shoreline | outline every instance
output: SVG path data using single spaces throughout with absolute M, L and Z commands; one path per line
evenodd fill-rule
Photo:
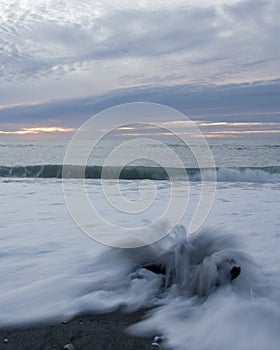
M 0 350 L 59 350 L 61 349 L 74 350 L 150 350 L 156 348 L 152 345 L 153 337 L 137 337 L 127 334 L 125 330 L 129 326 L 139 321 L 146 312 L 142 310 L 132 313 L 124 313 L 117 311 L 105 314 L 90 314 L 77 316 L 68 322 L 53 323 L 36 325 L 36 324 L 5 328 L 0 328 Z

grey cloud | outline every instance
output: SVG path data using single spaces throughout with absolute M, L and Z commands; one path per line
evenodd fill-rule
M 271 56 L 279 55 L 279 47 L 276 43 L 278 39 L 280 31 L 279 15 L 280 9 L 280 3 L 276 0 L 267 1 L 267 0 L 247 0 L 232 4 L 226 5 L 222 8 L 228 18 L 228 22 L 235 27 L 236 33 L 236 40 L 239 45 L 240 49 L 247 50 L 256 54 L 261 54 L 271 58 Z M 243 45 L 247 43 L 247 47 Z
M 57 125 L 62 125 L 66 127 L 78 127 L 86 120 L 96 113 L 108 108 L 122 103 L 137 102 L 149 102 L 165 104 L 178 110 L 194 120 L 225 121 L 229 122 L 232 121 L 254 122 L 258 121 L 267 122 L 279 122 L 280 114 L 279 93 L 280 95 L 280 80 L 269 83 L 261 82 L 253 84 L 235 84 L 223 86 L 194 86 L 186 85 L 173 87 L 124 89 L 112 92 L 103 96 L 82 98 L 72 100 L 54 101 L 33 106 L 21 106 L 10 108 L 0 110 L 0 122 L 1 128 L 6 127 L 12 128 L 16 125 L 39 124 L 44 125 L 48 124 Z
M 108 28 L 112 27 L 112 34 L 108 39 L 102 42 L 103 47 L 107 47 L 110 54 L 127 54 L 131 56 L 149 56 L 175 53 L 182 50 L 192 49 L 209 41 L 215 32 L 212 27 L 212 23 L 215 18 L 215 12 L 211 9 L 198 9 L 186 10 L 182 9 L 181 11 L 176 10 L 170 11 L 160 11 L 152 13 L 145 11 L 140 12 L 133 10 L 115 13 L 104 20 L 103 25 Z
M 100 17 L 94 15 L 94 6 L 89 2 L 83 2 L 84 8 L 75 1 L 59 1 L 51 8 L 39 3 L 29 9 L 17 7 L 15 1 L 13 7 L 5 0 L 8 22 L 0 27 L 1 36 L 0 43 L 0 72 L 2 81 L 45 77 L 50 75 L 60 77 L 72 71 L 84 69 L 89 69 L 90 64 L 95 61 L 142 57 L 160 60 L 164 56 L 182 54 L 181 63 L 188 62 L 195 65 L 204 62 L 226 60 L 231 68 L 221 66 L 221 75 L 239 71 L 240 66 L 253 68 L 256 61 L 268 62 L 278 57 L 279 49 L 276 44 L 279 32 L 278 18 L 275 13 L 279 6 L 276 1 L 248 0 L 217 8 L 210 4 L 207 8 L 177 7 L 175 1 L 173 9 L 153 11 L 133 7 L 123 10 L 108 6 Z

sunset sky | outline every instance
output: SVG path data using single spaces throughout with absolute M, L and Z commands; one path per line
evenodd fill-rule
M 280 2 L 276 0 L 195 0 L 142 0 L 136 2 L 125 0 L 80 1 L 72 0 L 0 0 L 0 140 L 46 137 L 50 135 L 60 138 L 70 137 L 81 124 L 95 113 L 122 103 L 138 101 L 161 103 L 179 110 L 195 121 L 207 137 L 256 138 L 266 136 L 275 138 L 280 136 L 280 47 L 278 43 L 280 32 Z M 136 135 L 140 131 L 127 129 L 124 134 Z M 183 132 L 183 125 L 178 122 L 178 132 Z

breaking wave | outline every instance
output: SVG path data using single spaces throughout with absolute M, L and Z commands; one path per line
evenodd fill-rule
M 249 242 L 246 237 L 217 230 L 216 228 L 207 228 L 198 232 L 194 235 L 188 235 L 183 226 L 177 226 L 168 236 L 152 245 L 140 248 L 124 250 L 116 249 L 107 250 L 96 259 L 91 269 L 91 273 L 95 280 L 91 285 L 91 290 L 85 290 L 84 295 L 91 300 L 91 306 L 95 312 L 108 312 L 120 309 L 125 312 L 131 312 L 140 309 L 149 309 L 142 321 L 129 327 L 128 332 L 135 335 L 150 336 L 156 335 L 153 345 L 158 349 L 162 348 L 157 340 L 161 340 L 164 349 L 190 350 L 221 349 L 233 350 L 256 349 L 260 350 L 267 348 L 275 350 L 279 348 L 279 327 L 274 326 L 279 323 L 278 300 L 273 293 L 274 285 L 256 260 L 243 250 Z M 240 268 L 238 275 L 231 277 L 232 263 Z M 166 228 L 163 223 L 154 230 L 162 230 Z M 157 269 L 150 269 L 155 263 Z
M 209 180 L 212 179 L 213 169 L 209 169 L 189 168 L 185 169 L 177 168 L 169 168 L 142 166 L 126 166 L 122 168 L 113 166 L 104 167 L 100 166 L 87 166 L 84 171 L 84 167 L 68 165 L 64 170 L 64 178 L 74 179 L 79 178 L 98 179 L 102 178 L 109 179 L 140 180 L 144 179 L 157 180 L 169 180 L 169 175 L 178 180 L 186 180 L 185 171 L 187 172 L 189 181 L 201 181 L 201 174 L 202 172 L 206 180 L 209 173 Z M 267 167 L 235 167 L 216 168 L 218 182 L 280 182 L 280 166 L 269 166 Z M 4 166 L 0 166 L 0 177 L 11 178 L 9 177 L 24 178 L 62 178 L 63 165 L 31 165 L 29 166 L 16 166 L 12 167 Z

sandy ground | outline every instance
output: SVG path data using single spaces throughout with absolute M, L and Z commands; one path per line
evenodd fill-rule
M 153 338 L 140 338 L 128 336 L 125 331 L 126 327 L 136 322 L 143 316 L 143 312 L 139 311 L 131 314 L 125 314 L 117 312 L 101 315 L 90 315 L 77 317 L 67 323 L 63 323 L 46 325 L 35 325 L 22 328 L 18 328 L 0 329 L 0 350 L 52 350 L 56 349 L 79 350 L 145 350 L 159 348 L 152 345 Z

